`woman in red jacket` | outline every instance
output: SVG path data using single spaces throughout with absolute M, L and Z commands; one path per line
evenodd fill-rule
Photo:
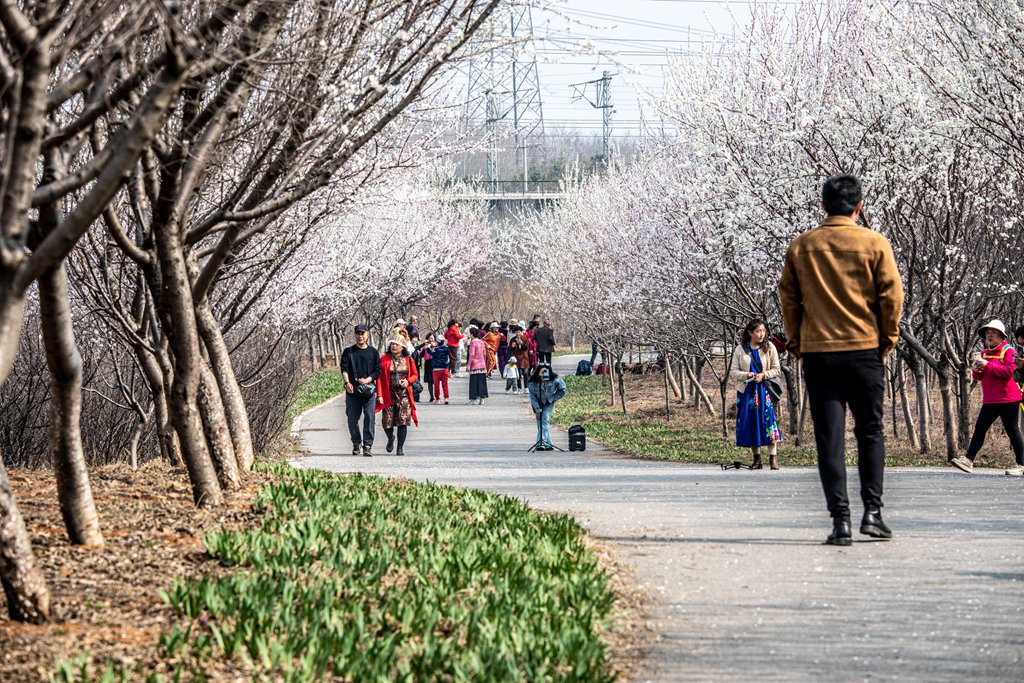
M 456 319 L 452 319 L 449 324 L 448 328 L 444 335 L 449 355 L 449 369 L 452 375 L 458 374 L 459 368 L 459 342 L 465 337 L 461 332 L 461 323 Z
M 385 451 L 391 453 L 395 446 L 395 432 L 397 427 L 397 455 L 404 455 L 404 445 L 410 423 L 418 424 L 413 393 L 412 384 L 419 378 L 416 366 L 409 354 L 402 339 L 395 338 L 388 341 L 389 352 L 381 357 L 381 371 L 377 380 L 377 398 L 376 413 L 382 413 L 381 423 L 388 439 Z

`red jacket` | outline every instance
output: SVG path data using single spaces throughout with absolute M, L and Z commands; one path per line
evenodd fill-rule
M 459 332 L 457 327 L 453 324 L 447 330 L 444 335 L 448 347 L 458 347 L 458 343 L 464 336 Z
M 376 383 L 378 400 L 375 409 L 375 414 L 392 405 L 391 385 L 390 376 L 393 360 L 391 354 L 387 353 L 381 357 L 381 371 Z M 407 378 L 408 384 L 406 388 L 411 406 L 411 412 L 414 423 L 418 426 L 418 421 L 412 387 L 413 382 L 417 381 L 419 376 L 415 363 L 411 356 L 405 355 L 408 367 L 408 373 Z
M 983 403 L 987 404 L 1000 403 L 1013 403 L 1020 402 L 1022 398 L 1020 389 L 1013 379 L 1015 350 L 1011 345 L 1005 343 L 994 349 L 985 349 L 981 355 L 988 363 L 981 372 L 972 369 L 972 375 L 974 379 L 980 381 L 982 385 Z

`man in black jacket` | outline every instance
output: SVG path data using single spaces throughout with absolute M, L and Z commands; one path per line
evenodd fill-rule
M 357 455 L 371 456 L 375 430 L 375 413 L 376 381 L 380 373 L 381 365 L 380 355 L 376 348 L 368 347 L 368 329 L 366 325 L 360 324 L 355 327 L 355 344 L 345 349 L 342 354 L 341 368 L 346 390 L 346 414 L 353 447 L 352 454 Z M 362 436 L 360 435 L 359 420 L 363 416 Z
M 551 365 L 552 357 L 555 347 L 555 341 L 552 329 L 549 320 L 544 320 L 542 326 L 537 329 L 535 333 L 535 339 L 537 350 L 537 356 L 538 364 L 545 364 Z

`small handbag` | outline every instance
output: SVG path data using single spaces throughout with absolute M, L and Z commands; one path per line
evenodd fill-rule
M 411 387 L 414 394 L 417 395 L 421 394 L 424 388 L 422 383 L 418 379 L 412 383 Z
M 782 400 L 783 391 L 782 387 L 778 382 L 773 379 L 765 379 L 765 388 L 773 403 L 778 403 Z
M 369 398 L 375 393 L 375 387 L 372 383 L 368 384 L 356 383 L 354 390 L 354 394 L 359 397 L 364 399 Z

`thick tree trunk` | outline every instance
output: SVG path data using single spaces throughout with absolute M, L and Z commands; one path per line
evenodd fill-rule
M 241 479 L 223 403 L 214 374 L 204 360 L 200 364 L 201 376 L 199 390 L 199 406 L 204 430 L 221 487 L 232 492 L 241 488 Z
M 210 358 L 210 365 L 216 380 L 223 404 L 235 457 L 242 472 L 250 470 L 255 460 L 254 451 L 247 408 L 231 362 L 230 355 L 219 325 L 209 306 L 208 302 L 204 301 L 199 304 L 196 311 L 198 328 Z
M 679 399 L 681 404 L 685 405 L 689 403 L 690 398 L 689 394 L 690 384 L 684 379 L 686 375 L 685 371 L 683 367 L 687 359 L 683 359 L 678 362 L 676 376 L 678 379 L 678 384 L 680 391 L 680 395 Z
M 40 301 L 41 330 L 51 379 L 49 449 L 55 470 L 58 496 L 62 516 L 71 544 L 103 546 L 103 539 L 93 498 L 82 444 L 80 422 L 81 406 L 82 361 L 75 342 L 68 301 L 66 272 L 63 263 L 43 274 L 38 281 Z
M 959 392 L 959 399 L 957 407 L 958 439 L 957 445 L 959 449 L 966 449 L 970 431 L 970 378 L 969 367 L 966 363 L 962 367 L 957 367 L 957 380 Z
M 10 618 L 15 621 L 41 623 L 48 621 L 50 617 L 50 595 L 41 571 L 37 568 L 28 533 L 23 519 L 16 505 L 2 458 L 0 458 L 0 580 L 6 596 Z
M 672 370 L 672 364 L 666 356 L 664 362 L 665 377 L 668 387 L 671 391 L 674 397 L 678 400 L 682 400 L 682 395 L 680 387 Z
M 203 360 L 201 355 L 190 284 L 177 225 L 172 223 L 156 227 L 156 243 L 160 272 L 160 285 L 159 308 L 162 319 L 162 326 L 168 340 L 174 363 L 169 409 L 171 421 L 175 428 L 192 485 L 194 502 L 200 506 L 216 506 L 222 503 L 223 495 L 207 444 L 198 404 L 198 393 Z
M 955 410 L 953 405 L 952 386 L 949 376 L 947 366 L 943 371 L 937 373 L 943 411 L 943 426 L 948 462 L 957 456 L 957 443 Z

